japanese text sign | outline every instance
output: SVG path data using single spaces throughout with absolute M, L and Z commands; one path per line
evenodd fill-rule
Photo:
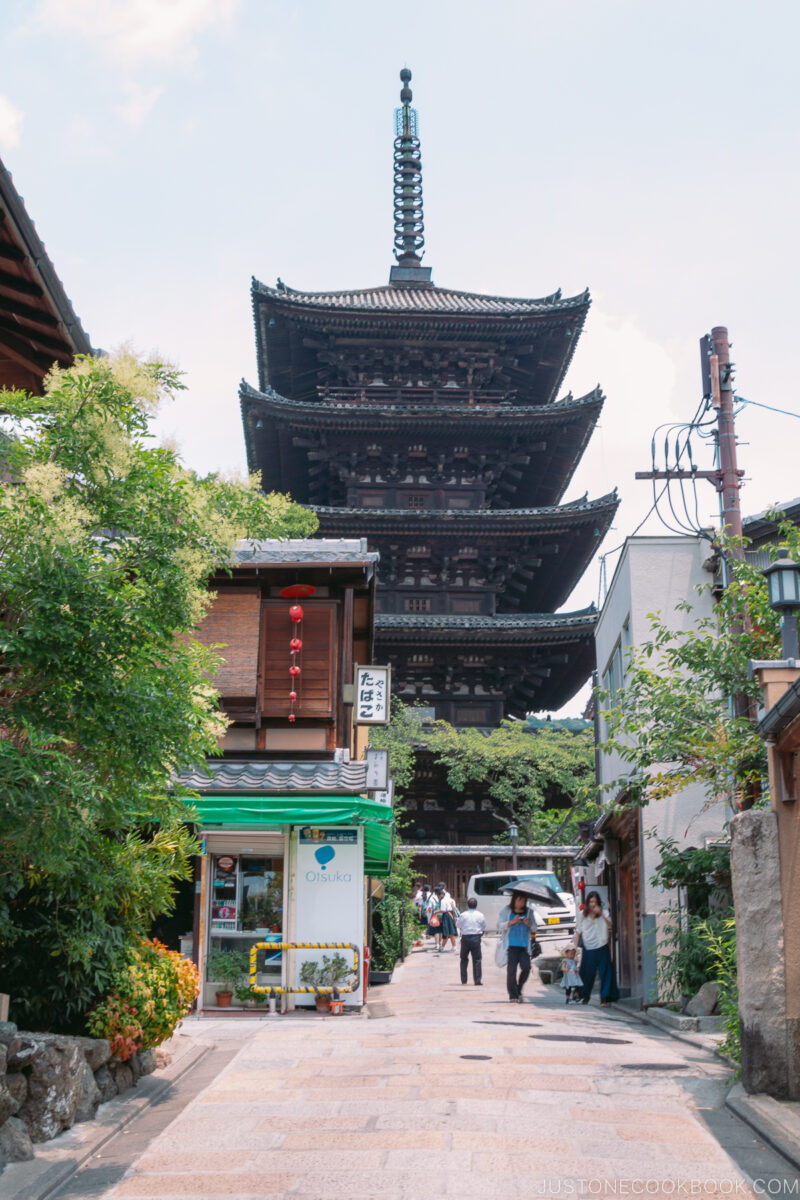
M 355 673 L 355 692 L 354 723 L 359 724 L 389 724 L 390 666 L 375 666 L 365 667 L 357 666 Z

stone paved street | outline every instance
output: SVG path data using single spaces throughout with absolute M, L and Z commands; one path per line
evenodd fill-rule
M 131 1200 L 147 1197 L 287 1197 L 317 1200 L 334 1195 L 356 1200 L 461 1196 L 532 1198 L 541 1195 L 753 1195 L 748 1183 L 715 1134 L 770 1177 L 787 1182 L 795 1177 L 771 1152 L 760 1150 L 753 1134 L 720 1107 L 729 1072 L 716 1057 L 613 1011 L 564 1005 L 561 991 L 541 985 L 534 973 L 525 1005 L 509 1004 L 489 944 L 484 987 L 460 986 L 456 954 L 415 953 L 379 997 L 394 1014 L 381 1019 L 292 1017 L 227 1022 L 228 1034 L 247 1039 L 225 1069 L 158 1135 L 112 1188 L 80 1190 L 80 1174 L 65 1194 Z M 190 1032 L 208 1037 L 203 1027 L 222 1023 L 193 1021 Z

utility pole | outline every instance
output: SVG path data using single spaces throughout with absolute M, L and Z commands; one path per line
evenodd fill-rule
M 740 540 L 743 534 L 740 501 L 740 481 L 745 472 L 737 466 L 733 385 L 734 365 L 730 359 L 730 346 L 727 327 L 712 328 L 711 334 L 700 338 L 701 370 L 705 398 L 709 399 L 717 415 L 719 466 L 716 470 L 674 469 L 639 471 L 635 473 L 635 479 L 675 481 L 693 479 L 706 479 L 713 483 L 720 496 L 721 523 L 723 531 Z M 730 552 L 733 558 L 744 558 L 744 548 L 738 543 Z

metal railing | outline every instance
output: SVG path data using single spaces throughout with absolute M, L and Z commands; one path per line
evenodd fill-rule
M 250 950 L 250 964 L 249 971 L 250 987 L 253 992 L 261 994 L 294 994 L 309 993 L 316 994 L 351 993 L 358 990 L 360 951 L 358 946 L 352 943 L 316 943 L 260 942 L 253 945 Z M 288 987 L 268 985 L 261 986 L 257 984 L 257 952 L 262 949 L 272 950 L 307 949 L 350 949 L 354 955 L 353 971 L 355 980 L 355 986 L 344 986 L 340 987 L 326 986 L 300 985 Z

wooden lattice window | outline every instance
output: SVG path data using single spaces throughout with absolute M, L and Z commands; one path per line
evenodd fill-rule
M 334 601 L 303 600 L 304 617 L 299 633 L 304 644 L 297 661 L 301 668 L 296 687 L 298 698 L 294 708 L 298 718 L 333 718 L 336 649 L 336 605 Z M 262 612 L 262 714 L 266 717 L 286 717 L 290 712 L 289 640 L 299 632 L 288 615 L 289 602 L 282 600 L 264 602 Z
M 404 611 L 411 613 L 427 613 L 431 611 L 431 601 L 429 597 L 407 597 L 404 601 Z

